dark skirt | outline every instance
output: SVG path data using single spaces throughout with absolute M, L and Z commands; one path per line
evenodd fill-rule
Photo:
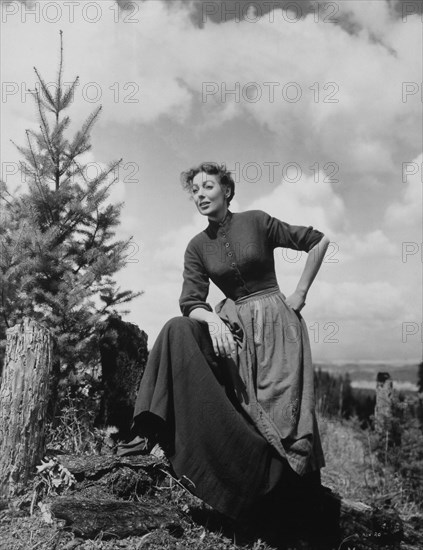
M 174 471 L 180 482 L 194 494 L 218 511 L 234 519 L 239 519 L 247 516 L 271 495 L 276 494 L 300 478 L 258 431 L 239 404 L 224 361 L 215 355 L 206 323 L 184 317 L 176 317 L 165 323 L 150 353 L 137 398 L 134 415 L 134 429 L 137 434 L 157 439 L 164 449 Z M 314 476 L 302 475 L 303 481 L 309 476 L 316 484 L 319 472 L 314 472 Z

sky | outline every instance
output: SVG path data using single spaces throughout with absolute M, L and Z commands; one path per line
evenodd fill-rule
M 79 74 L 80 83 L 69 111 L 72 135 L 100 103 L 104 109 L 92 132 L 92 149 L 86 156 L 93 178 L 97 167 L 124 158 L 110 200 L 125 201 L 118 238 L 134 237 L 128 264 L 116 277 L 121 288 L 144 292 L 132 304 L 125 320 L 135 323 L 148 334 L 150 348 L 166 320 L 180 314 L 178 302 L 182 284 L 183 254 L 188 241 L 207 226 L 207 219 L 199 214 L 179 183 L 180 172 L 203 161 L 223 162 L 234 174 L 237 192 L 231 204 L 232 212 L 260 209 L 293 225 L 311 225 L 331 237 L 329 252 L 310 290 L 302 314 L 308 326 L 314 361 L 421 361 L 422 351 L 422 104 L 422 17 L 420 3 L 377 0 L 345 0 L 341 2 L 240 2 L 159 0 L 101 1 L 70 0 L 66 2 L 44 0 L 33 2 L 4 1 L 1 6 L 1 174 L 11 191 L 21 182 L 16 170 L 19 155 L 10 140 L 23 145 L 26 128 L 36 128 L 35 104 L 27 91 L 35 87 L 34 65 L 49 83 L 56 79 L 59 56 L 59 29 L 63 30 L 65 81 L 69 83 Z M 293 293 L 307 256 L 278 248 L 275 255 L 279 285 L 285 295 Z M 214 305 L 224 297 L 212 284 L 208 301 Z

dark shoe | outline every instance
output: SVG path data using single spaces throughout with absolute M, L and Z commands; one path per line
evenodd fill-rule
M 136 436 L 134 439 L 127 443 L 122 443 L 117 446 L 116 452 L 117 456 L 125 456 L 136 455 L 149 454 L 151 449 L 151 445 L 146 437 Z

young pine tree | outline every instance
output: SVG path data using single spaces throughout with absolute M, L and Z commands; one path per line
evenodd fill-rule
M 3 218 L 0 227 L 0 337 L 4 353 L 5 330 L 27 316 L 44 321 L 56 338 L 56 358 L 63 379 L 98 363 L 97 327 L 114 308 L 142 294 L 118 288 L 112 276 L 125 265 L 131 240 L 116 240 L 114 231 L 120 222 L 120 214 L 123 203 L 108 204 L 109 188 L 117 181 L 116 170 L 121 161 L 112 162 L 92 180 L 87 179 L 87 165 L 82 162 L 83 154 L 91 149 L 90 132 L 101 111 L 101 106 L 91 114 L 70 141 L 64 136 L 71 119 L 63 114 L 72 104 L 78 77 L 67 91 L 63 89 L 63 40 L 60 31 L 60 61 L 54 93 L 34 67 L 40 89 L 32 92 L 38 112 L 39 131 L 26 130 L 26 146 L 17 146 L 24 158 L 20 166 L 28 186 L 28 191 L 11 196 L 3 182 L 0 188 Z

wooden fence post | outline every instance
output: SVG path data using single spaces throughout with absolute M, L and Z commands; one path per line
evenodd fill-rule
M 6 353 L 0 390 L 0 497 L 9 498 L 19 493 L 25 484 L 34 473 L 35 466 L 39 464 L 45 450 L 44 446 L 45 424 L 49 390 L 49 380 L 52 363 L 52 339 L 49 331 L 37 322 L 26 318 L 22 322 L 7 330 Z
M 377 374 L 376 385 L 376 394 L 375 417 L 375 430 L 378 435 L 385 438 L 388 437 L 391 444 L 393 439 L 393 382 L 389 373 L 384 372 L 380 372 Z

